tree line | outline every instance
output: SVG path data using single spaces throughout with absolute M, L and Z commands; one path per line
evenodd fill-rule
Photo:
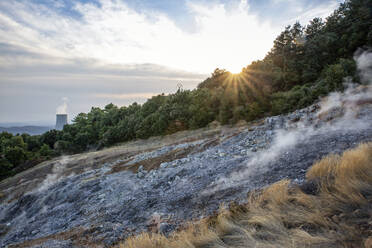
M 218 121 L 222 124 L 233 124 L 241 120 L 250 121 L 267 116 L 282 114 L 310 105 L 321 96 L 333 91 L 343 91 L 345 77 L 351 77 L 355 83 L 359 81 L 353 56 L 358 49 L 368 49 L 372 44 L 372 5 L 370 0 L 352 0 L 342 3 L 327 19 L 314 18 L 306 27 L 297 22 L 285 28 L 274 41 L 273 47 L 262 60 L 255 61 L 243 68 L 241 74 L 233 74 L 223 69 L 217 69 L 193 90 L 180 90 L 170 95 L 160 94 L 149 99 L 143 104 L 134 103 L 128 106 L 118 107 L 111 103 L 102 108 L 94 107 L 87 113 L 81 113 L 74 118 L 73 123 L 65 126 L 62 131 L 52 130 L 36 137 L 25 134 L 15 136 L 5 132 L 0 134 L 0 179 L 9 176 L 51 157 L 63 154 L 70 154 L 99 149 L 134 139 L 143 139 L 153 136 L 170 134 L 182 130 L 195 129 L 207 126 L 211 121 Z

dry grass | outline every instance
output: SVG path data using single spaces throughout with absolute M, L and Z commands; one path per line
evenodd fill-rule
M 223 210 L 216 216 L 203 220 L 199 223 L 191 224 L 186 230 L 178 232 L 167 238 L 159 234 L 152 234 L 146 233 L 130 238 L 119 246 L 122 248 L 234 248 L 253 247 L 257 248 L 300 247 L 372 247 L 372 143 L 360 145 L 357 149 L 346 151 L 342 156 L 331 155 L 316 163 L 307 173 L 308 182 L 312 182 L 315 194 L 307 192 L 303 187 L 291 185 L 289 181 L 281 181 L 259 192 L 255 192 L 250 195 L 246 205 L 231 205 L 228 210 Z

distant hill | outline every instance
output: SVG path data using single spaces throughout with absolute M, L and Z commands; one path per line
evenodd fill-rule
M 14 134 L 21 133 L 19 134 L 26 133 L 32 135 L 39 135 L 44 133 L 54 128 L 55 127 L 47 126 L 19 126 L 15 127 L 0 127 L 0 132 L 6 132 Z

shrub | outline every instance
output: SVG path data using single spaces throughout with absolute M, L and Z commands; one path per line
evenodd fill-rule
M 50 145 L 45 144 L 44 143 L 41 147 L 39 152 L 41 156 L 48 157 L 52 155 L 53 153 L 52 149 L 48 146 Z
M 6 159 L 12 164 L 12 165 L 17 166 L 25 161 L 27 157 L 26 155 L 26 151 L 22 148 L 17 146 L 15 147 L 7 147 L 4 154 Z

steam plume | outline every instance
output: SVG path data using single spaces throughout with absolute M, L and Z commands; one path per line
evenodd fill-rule
M 345 84 L 347 84 L 347 89 L 343 92 L 332 92 L 320 102 L 320 108 L 315 115 L 315 122 L 308 124 L 304 121 L 300 121 L 293 127 L 274 131 L 276 134 L 271 146 L 267 150 L 263 150 L 255 154 L 247 161 L 244 168 L 236 172 L 231 173 L 229 176 L 218 179 L 207 188 L 203 193 L 208 195 L 224 189 L 240 185 L 247 181 L 251 176 L 269 169 L 267 166 L 269 162 L 275 159 L 290 148 L 301 142 L 305 142 L 314 135 L 321 134 L 326 134 L 331 131 L 342 130 L 350 130 L 354 129 L 362 130 L 371 126 L 371 124 L 356 118 L 358 111 L 358 106 L 364 102 L 368 103 L 372 101 L 372 51 L 358 50 L 354 57 L 357 65 L 358 73 L 362 83 L 368 85 L 360 87 L 349 79 L 345 78 Z M 334 111 L 339 111 L 340 115 L 334 122 L 324 122 L 320 128 L 316 127 L 316 121 L 325 120 L 324 115 L 332 115 Z M 287 127 L 292 126 L 287 123 Z
M 354 57 L 354 59 L 356 62 L 359 73 L 362 83 L 368 84 L 372 84 L 372 50 L 366 51 L 361 49 L 357 51 Z
M 57 108 L 57 114 L 67 114 L 67 105 L 68 99 L 67 97 L 63 97 L 62 99 L 63 103 L 59 106 Z

